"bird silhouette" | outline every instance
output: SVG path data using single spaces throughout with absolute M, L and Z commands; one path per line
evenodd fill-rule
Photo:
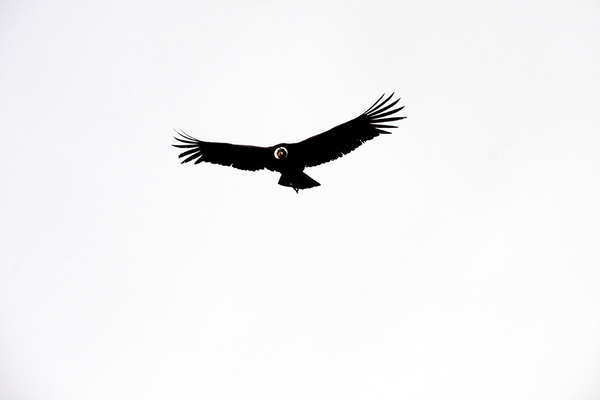
M 312 188 L 321 185 L 302 171 L 306 168 L 312 167 L 334 160 L 356 149 L 365 142 L 383 134 L 389 134 L 388 129 L 397 127 L 386 123 L 407 118 L 394 115 L 405 107 L 392 108 L 399 102 L 400 98 L 390 102 L 394 93 L 384 99 L 385 93 L 370 107 L 357 117 L 322 133 L 318 134 L 296 143 L 282 143 L 269 147 L 264 147 L 205 141 L 199 140 L 177 129 L 178 136 L 174 137 L 178 142 L 172 146 L 186 150 L 179 155 L 183 163 L 194 161 L 195 165 L 203 161 L 250 171 L 265 169 L 281 173 L 278 184 L 284 186 L 293 188 L 297 192 L 302 189 Z

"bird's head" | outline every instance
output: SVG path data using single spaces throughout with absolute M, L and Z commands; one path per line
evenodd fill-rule
M 274 157 L 279 160 L 283 160 L 287 158 L 288 154 L 288 150 L 284 147 L 282 146 L 280 146 L 276 148 L 274 152 Z

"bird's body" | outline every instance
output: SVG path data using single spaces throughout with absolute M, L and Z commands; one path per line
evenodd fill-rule
M 302 171 L 307 167 L 311 167 L 334 160 L 350 152 L 365 142 L 381 134 L 390 134 L 385 129 L 396 128 L 385 123 L 402 119 L 406 117 L 389 117 L 405 107 L 390 110 L 400 99 L 387 104 L 394 94 L 381 101 L 383 95 L 366 111 L 354 119 L 327 131 L 296 143 L 282 143 L 269 147 L 264 147 L 200 141 L 178 130 L 180 137 L 174 137 L 179 143 L 172 146 L 187 149 L 179 155 L 185 163 L 194 160 L 196 164 L 203 161 L 253 171 L 265 169 L 281 173 L 279 184 L 285 186 L 291 187 L 296 191 L 321 185 Z

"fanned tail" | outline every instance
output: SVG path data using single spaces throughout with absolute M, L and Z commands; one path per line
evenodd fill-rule
M 283 186 L 292 187 L 297 192 L 301 189 L 306 189 L 318 186 L 320 186 L 320 183 L 316 181 L 302 171 L 297 172 L 290 172 L 282 173 L 278 184 Z

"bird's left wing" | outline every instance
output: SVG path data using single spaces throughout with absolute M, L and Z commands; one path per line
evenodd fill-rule
M 368 109 L 364 113 L 349 121 L 320 134 L 316 135 L 297 143 L 290 145 L 290 150 L 294 151 L 301 159 L 305 160 L 305 166 L 309 167 L 314 166 L 334 160 L 352 151 L 365 142 L 381 134 L 390 134 L 387 129 L 396 127 L 386 123 L 399 120 L 406 118 L 394 116 L 395 113 L 403 109 L 404 107 L 393 109 L 400 99 L 388 103 L 393 96 L 393 93 L 382 101 L 383 95 Z
M 182 163 L 186 163 L 195 160 L 195 164 L 202 162 L 207 162 L 236 168 L 244 170 L 254 171 L 269 167 L 268 164 L 272 152 L 271 148 L 255 146 L 241 145 L 227 143 L 211 142 L 201 141 L 192 137 L 181 131 L 176 131 L 180 136 L 175 138 L 179 143 L 172 146 L 185 149 L 178 157 L 183 158 Z

